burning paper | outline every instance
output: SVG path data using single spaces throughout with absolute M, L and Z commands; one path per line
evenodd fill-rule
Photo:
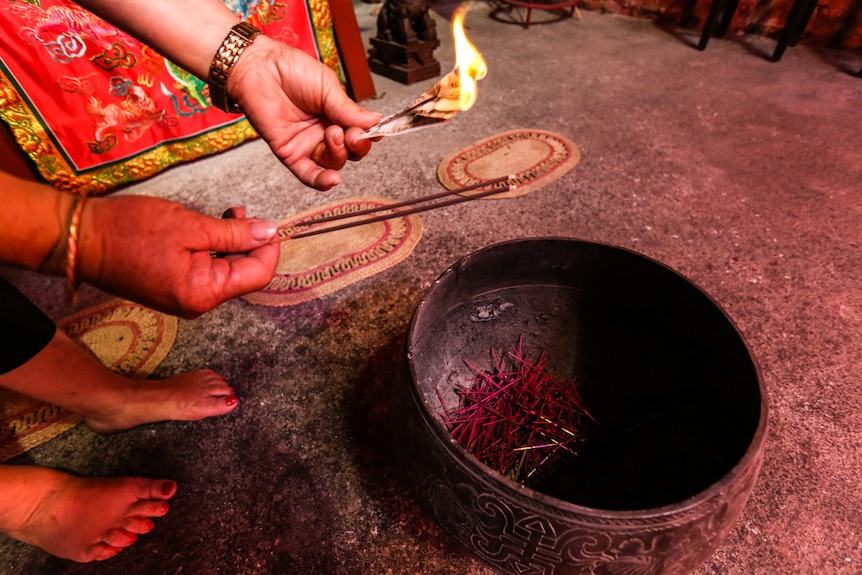
M 461 8 L 453 15 L 453 30 L 456 58 L 456 65 L 453 71 L 449 73 L 402 111 L 386 117 L 377 125 L 367 130 L 363 136 L 365 138 L 396 135 L 421 128 L 444 123 L 452 118 L 460 111 L 466 111 L 475 103 L 477 92 L 477 81 L 485 77 L 488 69 L 482 56 L 466 37 L 463 25 L 466 10 Z

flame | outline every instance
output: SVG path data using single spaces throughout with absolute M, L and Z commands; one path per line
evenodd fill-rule
M 464 29 L 463 22 L 467 9 L 461 6 L 453 16 L 453 31 L 456 60 L 456 71 L 459 77 L 460 85 L 460 110 L 465 111 L 471 108 L 475 102 L 477 95 L 477 81 L 485 77 L 487 70 L 486 64 L 481 54 L 467 38 Z

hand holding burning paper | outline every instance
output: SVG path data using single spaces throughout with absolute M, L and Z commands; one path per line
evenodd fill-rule
M 477 94 L 477 81 L 483 78 L 488 71 L 484 60 L 478 51 L 466 37 L 463 22 L 466 10 L 461 8 L 453 15 L 453 32 L 456 56 L 456 65 L 453 71 L 449 73 L 402 111 L 386 117 L 377 125 L 367 130 L 362 137 L 367 138 L 396 135 L 421 128 L 447 122 L 459 112 L 468 110 L 475 102 Z

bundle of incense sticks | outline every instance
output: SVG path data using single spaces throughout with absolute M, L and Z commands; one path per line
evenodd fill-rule
M 513 182 L 515 175 L 507 176 L 480 182 L 473 185 L 417 198 L 364 210 L 311 219 L 301 222 L 294 222 L 288 225 L 292 228 L 301 227 L 312 227 L 312 229 L 281 235 L 274 243 L 336 231 L 439 208 L 491 196 L 513 190 L 516 186 Z M 344 223 L 328 226 L 321 225 L 348 219 L 352 220 Z M 436 203 L 427 203 L 444 198 L 450 198 Z
M 534 360 L 523 356 L 523 338 L 506 354 L 498 354 L 492 350 L 493 370 L 482 370 L 464 360 L 476 375 L 466 385 L 455 387 L 460 399 L 460 407 L 449 412 L 444 405 L 442 417 L 453 438 L 481 462 L 516 482 L 529 485 L 530 480 L 540 479 L 543 471 L 549 471 L 564 458 L 577 455 L 579 442 L 583 441 L 585 421 L 592 418 L 583 405 L 577 390 L 577 380 L 562 378 L 545 370 L 545 357 L 543 352 Z

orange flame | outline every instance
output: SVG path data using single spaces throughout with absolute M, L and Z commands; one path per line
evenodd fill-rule
M 460 110 L 465 111 L 471 108 L 476 101 L 477 93 L 477 81 L 485 77 L 487 70 L 486 64 L 481 54 L 467 38 L 464 29 L 463 22 L 467 9 L 461 6 L 453 16 L 453 31 L 456 60 L 456 71 L 459 77 L 460 85 Z

